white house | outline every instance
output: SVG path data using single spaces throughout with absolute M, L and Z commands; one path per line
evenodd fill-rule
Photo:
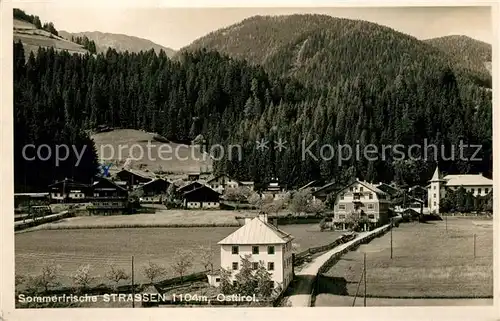
M 234 189 L 242 187 L 248 188 L 252 192 L 254 188 L 254 183 L 251 181 L 241 181 L 231 178 L 226 175 L 220 175 L 211 178 L 207 180 L 206 185 L 207 185 L 216 191 L 222 194 L 224 193 L 226 189 Z
M 374 185 L 364 181 L 355 180 L 355 181 L 341 189 L 337 194 L 334 207 L 334 215 L 333 222 L 336 227 L 344 229 L 346 228 L 346 220 L 349 215 L 354 212 L 359 212 L 360 216 L 366 216 L 370 226 L 375 227 L 388 223 L 388 212 L 390 205 L 390 196 L 385 192 L 381 190 Z
M 443 177 L 437 166 L 430 182 L 431 183 L 427 186 L 428 192 L 428 205 L 430 212 L 439 213 L 439 206 L 440 202 L 446 195 L 446 189 L 452 189 L 454 190 L 463 187 L 468 192 L 472 192 L 474 196 L 484 196 L 493 190 L 493 180 L 484 177 L 481 173 L 477 174 L 469 174 L 447 175 Z
M 257 217 L 246 219 L 244 225 L 218 243 L 221 247 L 221 267 L 231 272 L 232 281 L 235 282 L 235 276 L 241 268 L 241 258 L 250 255 L 249 259 L 252 263 L 253 269 L 257 269 L 260 261 L 263 261 L 265 267 L 270 274 L 275 289 L 280 284 L 283 289 L 287 287 L 293 278 L 292 242 L 293 238 L 291 235 L 283 231 L 271 224 L 267 221 L 267 214 L 262 214 Z M 214 279 L 214 285 L 219 285 L 220 279 Z

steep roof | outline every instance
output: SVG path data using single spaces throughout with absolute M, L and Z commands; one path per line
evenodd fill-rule
M 134 175 L 147 179 L 151 180 L 155 178 L 155 175 L 149 172 L 141 171 L 143 170 L 131 169 L 121 169 L 117 174 L 124 172 L 128 172 Z
M 72 179 L 65 178 L 64 180 L 58 181 L 48 186 L 50 188 L 59 186 L 64 184 L 69 188 L 85 188 L 89 186 L 90 185 L 86 184 L 75 181 Z
M 277 228 L 271 224 L 263 221 L 258 217 L 255 218 L 219 242 L 217 244 L 226 245 L 240 245 L 263 244 L 284 244 L 293 239 L 293 236 Z
M 480 174 L 460 174 L 458 175 L 448 175 L 443 178 L 446 182 L 446 186 L 493 186 L 493 180 L 487 178 Z
M 441 181 L 443 180 L 441 172 L 440 173 L 439 168 L 437 165 L 436 168 L 432 177 L 430 181 L 432 182 L 435 181 Z
M 127 189 L 122 186 L 119 185 L 110 179 L 103 177 L 93 182 L 91 186 L 93 188 L 97 187 L 96 186 L 104 183 L 105 184 L 109 184 L 123 191 L 127 191 Z

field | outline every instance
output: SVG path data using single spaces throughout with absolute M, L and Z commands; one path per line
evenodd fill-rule
M 54 47 L 55 50 L 66 50 L 70 53 L 78 53 L 83 54 L 88 52 L 80 45 L 53 35 L 46 31 L 38 29 L 33 25 L 27 22 L 14 19 L 13 22 L 13 37 L 14 41 L 21 40 L 25 48 L 25 52 L 26 58 L 29 57 L 30 52 L 32 51 L 36 54 L 39 47 Z
M 443 221 L 426 223 L 410 223 L 402 224 L 393 230 L 393 259 L 390 258 L 390 232 L 347 254 L 325 274 L 321 276 L 319 294 L 316 299 L 316 306 L 331 306 L 342 305 L 346 298 L 355 294 L 363 267 L 363 254 L 366 253 L 367 280 L 367 296 L 386 298 L 456 298 L 491 297 L 493 293 L 493 238 L 492 221 L 477 221 L 473 219 L 455 218 L 448 218 L 447 223 Z M 359 292 L 362 297 L 364 291 L 364 284 L 361 284 Z M 474 259 L 474 233 L 476 237 L 476 250 Z
M 34 228 L 35 230 L 42 229 L 68 229 L 93 228 L 153 227 L 172 227 L 187 226 L 185 227 L 209 225 L 220 226 L 238 226 L 238 222 L 235 218 L 236 212 L 232 211 L 202 210 L 161 210 L 153 214 L 114 215 L 112 216 L 80 216 L 64 219 L 59 221 L 38 226 Z
M 113 263 L 123 267 L 126 271 L 130 271 L 131 257 L 134 256 L 136 269 L 135 276 L 138 283 L 146 281 L 141 272 L 141 266 L 150 260 L 163 265 L 169 269 L 169 277 L 175 277 L 170 270 L 173 255 L 177 249 L 191 250 L 196 254 L 191 272 L 202 271 L 203 267 L 199 259 L 200 251 L 200 246 L 211 246 L 214 250 L 214 267 L 220 266 L 220 256 L 219 249 L 216 243 L 237 229 L 237 227 L 218 227 L 214 228 L 139 228 L 56 230 L 44 230 L 15 234 L 16 273 L 23 275 L 38 274 L 44 262 L 53 262 L 60 265 L 64 276 L 62 280 L 63 284 L 70 285 L 72 281 L 70 277 L 81 264 L 91 264 L 93 271 L 93 275 L 99 276 L 95 283 L 108 282 L 103 278 L 108 264 Z M 335 240 L 341 234 L 337 232 L 319 232 L 318 225 L 286 225 L 281 228 L 295 237 L 295 243 L 299 244 L 301 250 L 310 247 L 326 244 Z
M 113 131 L 94 134 L 92 137 L 95 143 L 99 157 L 123 165 L 129 156 L 141 159 L 132 161 L 132 167 L 137 169 L 141 167 L 152 172 L 160 170 L 172 173 L 179 173 L 200 172 L 201 169 L 211 169 L 211 157 L 207 154 L 203 154 L 196 148 L 184 145 L 155 141 L 153 134 L 138 130 L 126 129 L 113 130 Z M 117 170 L 117 166 L 110 167 L 110 173 Z M 148 154 L 148 142 L 151 142 L 150 153 L 150 158 Z M 100 149 L 104 145 L 111 145 L 112 149 L 108 147 Z M 141 149 L 143 152 L 143 157 L 141 157 Z M 135 145 L 141 147 L 131 147 Z

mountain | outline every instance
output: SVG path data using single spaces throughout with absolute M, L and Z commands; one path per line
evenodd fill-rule
M 295 15 L 282 17 L 254 17 L 234 26 L 213 33 L 177 54 L 174 60 L 150 50 L 132 55 L 114 51 L 104 55 L 82 56 L 42 49 L 37 58 L 25 61 L 23 44 L 14 45 L 15 159 L 20 162 L 14 177 L 17 185 L 47 183 L 55 176 L 70 177 L 74 168 L 69 159 L 64 166 L 55 167 L 53 162 L 39 162 L 33 165 L 22 158 L 23 146 L 46 144 L 53 141 L 70 145 L 76 134 L 104 126 L 154 132 L 177 144 L 197 139 L 214 148 L 213 168 L 216 173 L 224 173 L 242 180 L 253 180 L 262 186 L 273 177 L 288 186 L 300 185 L 316 179 L 345 182 L 354 177 L 371 181 L 395 181 L 406 185 L 425 184 L 438 162 L 442 170 L 451 173 L 483 172 L 489 175 L 492 169 L 492 111 L 491 93 L 476 85 L 466 72 L 458 73 L 448 54 L 430 44 L 389 28 L 368 22 L 334 18 L 322 15 Z M 92 177 L 93 161 L 97 157 L 89 153 L 85 177 Z M 482 147 L 477 156 L 474 148 L 458 151 L 461 142 Z M 76 142 L 81 144 L 91 139 L 82 134 Z M 462 157 L 477 157 L 482 161 L 467 161 Z M 283 142 L 286 148 L 276 148 L 276 142 Z M 255 142 L 264 142 L 265 148 L 258 148 Z M 346 145 L 352 153 L 346 156 Z
M 176 51 L 170 48 L 164 47 L 149 40 L 133 36 L 121 34 L 105 33 L 97 31 L 91 32 L 85 32 L 71 33 L 64 31 L 59 31 L 59 34 L 66 39 L 71 39 L 71 37 L 81 37 L 85 36 L 96 43 L 98 53 L 99 52 L 104 52 L 109 48 L 113 48 L 119 51 L 125 51 L 134 52 L 145 51 L 153 49 L 158 53 L 162 50 L 165 52 L 168 57 L 172 57 Z
M 25 49 L 26 58 L 29 57 L 30 52 L 34 52 L 36 54 L 39 48 L 53 48 L 57 51 L 66 50 L 70 53 L 86 54 L 88 52 L 83 46 L 67 40 L 62 37 L 45 30 L 37 28 L 35 25 L 27 21 L 17 19 L 13 19 L 13 38 L 15 42 L 20 41 L 22 42 Z
M 425 42 L 437 48 L 446 54 L 454 63 L 456 67 L 470 73 L 471 72 L 476 74 L 480 77 L 486 78 L 488 74 L 491 77 L 492 45 L 463 35 L 453 35 L 451 36 L 447 36 L 429 39 L 425 40 Z
M 325 15 L 291 15 L 287 16 L 255 16 L 223 29 L 218 30 L 196 40 L 180 52 L 200 49 L 215 50 L 235 58 L 245 59 L 251 63 L 263 65 L 268 72 L 284 76 L 292 76 L 307 83 L 321 86 L 337 82 L 348 74 L 356 74 L 369 78 L 378 77 L 393 78 L 410 70 L 425 70 L 431 65 L 443 66 L 452 64 L 448 56 L 436 47 L 411 36 L 371 22 L 338 18 Z M 465 74 L 460 76 L 475 82 L 476 78 Z

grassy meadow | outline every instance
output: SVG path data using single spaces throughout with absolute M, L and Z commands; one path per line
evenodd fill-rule
M 361 246 L 357 250 L 348 253 L 326 273 L 322 276 L 317 301 L 326 306 L 331 305 L 341 296 L 354 296 L 362 273 L 364 252 L 366 255 L 367 281 L 366 296 L 393 298 L 418 297 L 427 298 L 484 297 L 493 296 L 493 238 L 492 221 L 479 221 L 472 219 L 448 218 L 448 222 L 443 221 L 424 223 L 410 223 L 402 224 L 393 230 L 393 259 L 390 258 L 390 232 Z M 364 283 L 359 288 L 359 295 L 364 295 Z M 474 233 L 476 237 L 475 256 L 474 258 Z
M 135 264 L 135 277 L 138 283 L 146 281 L 141 272 L 141 266 L 150 261 L 164 265 L 169 271 L 167 277 L 176 277 L 171 270 L 172 257 L 177 249 L 191 250 L 194 255 L 193 265 L 189 272 L 196 272 L 204 269 L 200 258 L 201 246 L 210 246 L 214 252 L 213 262 L 216 268 L 220 263 L 220 251 L 217 243 L 239 227 L 233 227 L 195 228 L 131 228 L 109 229 L 82 229 L 42 230 L 16 234 L 15 241 L 16 273 L 23 275 L 37 275 L 45 263 L 52 262 L 61 265 L 62 283 L 68 285 L 72 282 L 71 275 L 75 272 L 79 265 L 90 264 L 93 270 L 92 274 L 97 277 L 95 283 L 108 282 L 104 277 L 109 264 L 115 264 L 124 268 L 129 273 L 131 269 L 131 257 L 134 256 Z M 280 228 L 296 237 L 294 242 L 298 244 L 301 250 L 333 242 L 339 236 L 341 232 L 320 232 L 317 224 L 303 224 L 299 225 L 285 225 Z

